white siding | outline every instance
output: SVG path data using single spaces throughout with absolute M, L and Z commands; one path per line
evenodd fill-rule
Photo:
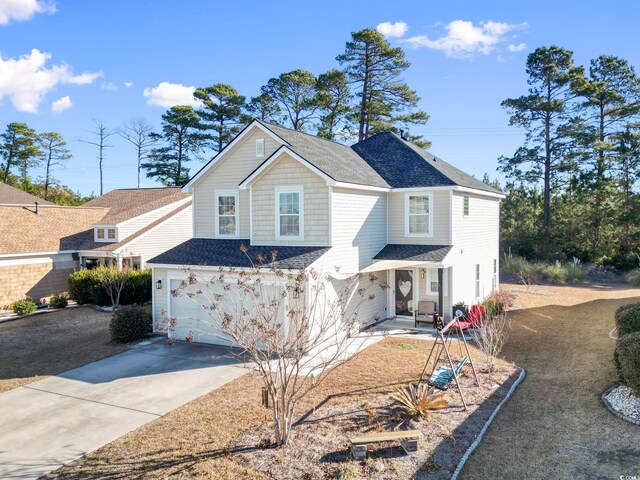
M 160 225 L 155 227 L 133 241 L 120 252 L 126 256 L 141 256 L 144 264 L 152 258 L 190 239 L 192 232 L 192 207 L 190 206 L 181 211 Z
M 215 238 L 215 190 L 237 190 L 240 183 L 280 146 L 276 141 L 256 127 L 255 132 L 248 135 L 237 145 L 228 154 L 219 164 L 215 166 L 195 185 L 193 194 L 194 210 L 194 238 Z M 239 195 L 239 208 L 240 238 L 249 238 L 249 190 L 240 190 Z M 265 156 L 256 158 L 256 141 L 259 137 L 265 139 Z
M 251 185 L 253 223 L 252 244 L 257 245 L 300 245 L 325 246 L 330 244 L 329 190 L 324 179 L 288 155 L 284 155 Z M 276 188 L 285 186 L 303 186 L 304 214 L 304 240 L 276 240 L 275 230 L 276 226 L 276 205 L 275 192 Z
M 117 224 L 118 232 L 118 241 L 124 241 L 126 238 L 142 229 L 176 209 L 180 204 L 184 204 L 190 200 L 186 198 L 180 202 L 175 202 L 169 205 L 157 209 L 123 223 Z
M 452 217 L 453 248 L 448 258 L 449 262 L 453 267 L 453 302 L 464 301 L 468 304 L 473 304 L 490 294 L 492 290 L 493 266 L 493 260 L 497 259 L 499 268 L 499 218 L 500 200 L 475 194 L 465 194 L 458 192 L 453 192 L 451 197 Z M 480 297 L 475 296 L 475 264 L 480 264 Z M 469 195 L 469 216 L 463 216 L 463 201 L 465 195 Z
M 415 192 L 416 196 L 422 193 L 432 193 L 434 197 L 434 204 L 432 209 L 433 219 L 433 236 L 425 237 L 405 237 L 405 204 L 406 192 L 389 192 L 388 197 L 389 206 L 388 215 L 388 221 L 389 239 L 388 243 L 393 244 L 424 244 L 447 245 L 451 244 L 450 233 L 450 211 L 449 191 L 438 190 L 432 191 L 426 190 L 423 192 Z

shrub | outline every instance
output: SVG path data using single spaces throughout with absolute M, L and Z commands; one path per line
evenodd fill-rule
M 494 291 L 482 301 L 482 305 L 485 307 L 487 316 L 491 316 L 504 313 L 513 305 L 513 297 L 510 291 L 503 289 L 502 290 Z
M 12 304 L 12 308 L 13 312 L 19 315 L 23 315 L 28 314 L 34 312 L 37 308 L 36 302 L 29 298 L 19 300 Z
M 633 391 L 636 396 L 640 397 L 640 331 L 638 331 L 624 336 L 619 339 L 615 350 L 617 359 L 619 380 L 624 383 Z
M 625 280 L 629 283 L 631 284 L 640 286 L 640 268 L 636 268 L 636 269 L 629 271 L 625 276 Z
M 633 304 L 623 305 L 616 310 L 615 317 L 615 321 L 619 337 L 628 334 L 640 331 L 640 303 L 635 303 Z
M 52 295 L 49 300 L 49 305 L 53 308 L 58 308 L 56 309 L 64 308 L 68 306 L 68 298 L 67 294 L 63 292 L 64 293 L 54 294 Z
M 152 332 L 152 317 L 150 308 L 136 305 L 123 307 L 115 312 L 110 323 L 110 332 L 112 341 L 120 343 L 126 343 L 143 338 L 145 335 Z
M 115 267 L 100 267 L 90 270 L 82 270 L 71 274 L 69 278 L 69 297 L 74 300 L 79 304 L 93 304 L 101 306 L 108 306 L 112 304 L 109 294 L 103 285 Z M 148 269 L 144 270 L 130 270 L 122 291 L 119 302 L 121 305 L 138 304 L 144 304 L 151 300 L 152 287 L 151 282 L 151 271 Z
M 444 398 L 446 392 L 441 392 L 435 393 L 433 388 L 428 387 L 426 383 L 420 383 L 416 385 L 411 384 L 406 387 L 397 387 L 395 392 L 390 397 L 399 407 L 408 418 L 428 420 L 434 415 L 432 411 L 441 409 L 447 406 L 448 402 Z

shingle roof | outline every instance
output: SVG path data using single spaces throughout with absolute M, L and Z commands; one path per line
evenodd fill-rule
M 434 245 L 400 244 L 387 244 L 374 258 L 374 260 L 404 260 L 417 261 L 440 262 L 443 260 L 452 248 L 452 246 Z
M 52 203 L 33 195 L 4 183 L 0 182 L 0 205 L 34 205 L 36 201 L 41 205 L 52 205 Z
M 107 193 L 84 204 L 85 207 L 108 207 L 110 212 L 98 223 L 106 225 L 115 224 L 130 219 L 180 200 L 190 197 L 190 193 L 183 193 L 180 187 L 165 187 L 161 188 L 119 189 Z
M 348 146 L 312 135 L 260 121 L 259 123 L 286 142 L 293 151 L 308 161 L 335 181 L 388 188 L 387 182 L 356 153 Z
M 401 138 L 390 132 L 381 132 L 350 147 L 356 152 L 393 188 L 427 187 L 444 186 L 460 186 L 498 193 L 502 192 L 456 168 L 414 144 Z
M 66 250 L 75 250 L 84 239 L 85 232 L 101 219 L 107 212 L 107 208 L 99 208 L 50 206 L 45 205 L 39 207 L 39 215 L 35 215 L 35 208 L 31 206 L 0 206 L 0 254 L 30 253 L 37 252 L 48 252 Z
M 188 265 L 200 265 L 234 267 L 250 267 L 254 264 L 260 263 L 258 258 L 261 254 L 265 259 L 265 263 L 271 263 L 271 252 L 276 252 L 276 267 L 286 269 L 303 269 L 309 266 L 331 248 L 327 247 L 301 246 L 251 246 L 249 239 L 211 239 L 193 238 L 151 259 L 148 263 L 175 265 L 179 266 Z M 247 246 L 249 251 L 245 254 L 241 251 L 241 245 Z
M 131 235 L 115 243 L 95 242 L 93 229 L 83 232 L 79 236 L 78 250 L 85 250 L 113 251 L 131 242 L 153 228 L 159 225 L 172 217 L 178 213 L 192 205 L 192 200 L 183 204 L 141 229 L 135 232 Z

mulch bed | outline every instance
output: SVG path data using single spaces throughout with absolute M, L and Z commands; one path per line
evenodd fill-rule
M 429 422 L 402 422 L 387 393 L 367 393 L 345 402 L 320 406 L 305 413 L 299 418 L 293 431 L 290 445 L 283 448 L 263 448 L 271 442 L 272 425 L 267 423 L 248 431 L 234 442 L 231 449 L 235 459 L 250 468 L 276 478 L 303 478 L 307 479 L 336 478 L 361 478 L 392 479 L 417 478 L 442 479 L 449 478 L 493 411 L 506 395 L 520 372 L 513 365 L 499 364 L 498 370 L 490 375 L 479 371 L 480 387 L 475 386 L 470 367 L 465 367 L 461 383 L 469 410 L 463 410 L 455 385 L 451 385 L 446 396 L 451 405 L 437 412 Z M 417 428 L 423 432 L 418 454 L 406 455 L 398 443 L 370 445 L 366 461 L 355 461 L 350 458 L 349 439 L 360 434 L 404 428 Z

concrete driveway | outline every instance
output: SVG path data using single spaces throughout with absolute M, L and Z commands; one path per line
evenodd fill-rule
M 180 343 L 169 347 L 164 341 L 145 342 L 131 350 L 4 393 L 0 395 L 0 479 L 24 479 L 37 478 L 96 449 L 181 405 L 209 392 L 247 372 L 228 348 Z

